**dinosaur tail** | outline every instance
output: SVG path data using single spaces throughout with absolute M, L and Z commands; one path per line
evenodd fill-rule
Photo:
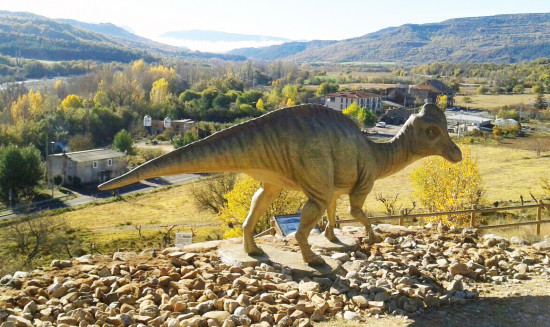
M 202 140 L 197 141 L 149 161 L 126 173 L 118 177 L 99 185 L 99 190 L 108 190 L 121 187 L 138 182 L 145 179 L 178 174 L 189 173 L 228 172 L 239 170 L 243 168 L 243 163 L 246 167 L 246 160 L 242 160 L 242 155 L 247 153 L 247 147 L 243 148 L 243 136 L 238 133 L 231 135 L 224 135 L 223 131 Z

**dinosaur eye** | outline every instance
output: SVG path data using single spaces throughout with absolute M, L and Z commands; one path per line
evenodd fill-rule
M 429 138 L 435 138 L 437 136 L 438 132 L 436 128 L 432 127 L 431 127 L 427 129 L 426 132 Z

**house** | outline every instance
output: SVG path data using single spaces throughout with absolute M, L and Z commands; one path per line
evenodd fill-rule
M 69 184 L 75 185 L 86 184 L 98 184 L 119 176 L 125 173 L 127 165 L 125 154 L 111 149 L 94 149 L 85 151 L 69 152 L 49 155 L 47 159 L 47 167 L 49 179 L 52 179 L 58 175 L 62 177 L 62 184 L 68 185 Z
M 150 133 L 155 135 L 163 133 L 168 127 L 172 128 L 176 134 L 184 135 L 186 131 L 196 128 L 196 122 L 190 119 L 176 120 L 171 120 L 168 116 L 163 120 L 150 120 L 150 130 L 148 129 Z
M 325 101 L 324 102 L 325 105 L 335 110 L 342 111 L 346 108 L 353 103 L 355 103 L 361 107 L 365 107 L 372 110 L 377 110 L 381 108 L 381 103 L 382 99 L 381 95 L 366 92 L 362 91 L 341 91 L 343 92 L 338 92 L 327 94 L 324 97 Z
M 387 89 L 387 93 L 386 100 L 400 104 L 406 107 L 412 107 L 421 103 L 437 103 L 437 97 L 442 94 L 447 95 L 447 106 L 452 106 L 454 103 L 454 99 L 455 91 L 445 84 L 437 80 L 428 80 L 428 81 L 412 86 L 403 84 L 399 84 L 398 86 Z
M 409 92 L 413 98 L 418 99 L 416 98 L 422 99 L 424 103 L 437 103 L 437 97 L 442 94 L 447 96 L 447 106 L 453 106 L 454 102 L 454 97 L 455 93 L 454 89 L 453 89 L 442 82 L 437 80 L 429 80 L 420 84 L 410 87 Z

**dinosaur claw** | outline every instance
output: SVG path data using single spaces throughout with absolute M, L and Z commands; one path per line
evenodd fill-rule
M 326 264 L 325 260 L 318 255 L 313 255 L 309 257 L 306 259 L 305 257 L 304 259 L 309 266 L 322 266 Z

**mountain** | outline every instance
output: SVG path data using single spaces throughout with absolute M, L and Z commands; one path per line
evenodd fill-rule
M 112 24 L 93 24 L 80 22 L 72 20 L 56 20 L 26 12 L 18 12 L 0 11 L 0 54 L 11 56 L 55 61 L 64 60 L 90 60 L 127 62 L 141 58 L 148 60 L 166 56 L 192 58 L 217 58 L 227 60 L 244 60 L 243 56 L 205 53 L 191 51 L 187 49 L 163 44 L 138 36 Z
M 242 55 L 252 59 L 270 60 L 279 59 L 306 62 L 387 62 L 420 63 L 441 61 L 458 62 L 488 62 L 509 63 L 533 60 L 539 57 L 547 56 L 550 52 L 550 13 L 535 13 L 449 19 L 440 23 L 420 24 L 407 24 L 397 27 L 387 28 L 355 38 L 338 41 L 319 41 L 286 43 L 270 47 L 237 49 L 229 52 L 231 54 Z
M 70 19 L 55 19 L 57 22 L 66 23 L 79 28 L 106 35 L 113 37 L 122 42 L 127 43 L 131 46 L 146 48 L 152 50 L 158 50 L 170 52 L 176 52 L 188 50 L 187 48 L 168 45 L 153 41 L 144 37 L 139 36 L 123 28 L 110 23 L 88 23 Z
M 231 33 L 207 30 L 185 30 L 181 31 L 170 31 L 162 34 L 160 37 L 172 38 L 181 40 L 215 42 L 242 42 L 246 41 L 257 42 L 265 42 L 269 41 L 274 42 L 287 42 L 292 40 L 284 38 L 271 36 L 251 35 Z

